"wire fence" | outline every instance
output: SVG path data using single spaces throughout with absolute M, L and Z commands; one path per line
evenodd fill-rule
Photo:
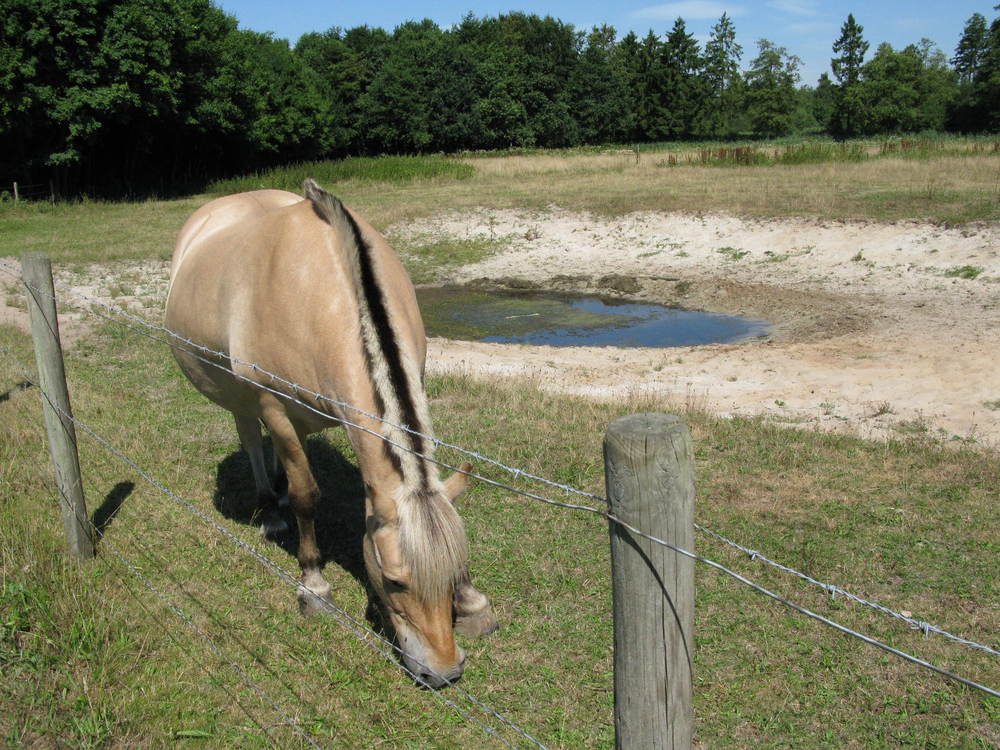
M 58 407 L 7 347 L 0 345 L 0 354 L 22 369 L 22 377 L 36 387 L 49 404 L 62 418 L 67 419 L 120 461 L 128 466 L 150 485 L 179 504 L 259 563 L 266 569 L 294 590 L 305 590 L 344 627 L 367 646 L 394 664 L 403 652 L 399 647 L 357 619 L 298 580 L 296 576 L 262 552 L 243 540 L 200 508 L 182 497 L 153 477 L 137 463 L 87 424 Z M 536 747 L 546 746 L 503 715 L 429 667 L 412 658 L 410 659 L 426 673 L 443 681 L 466 701 L 505 725 Z M 430 691 L 443 703 L 502 744 L 514 747 L 507 739 L 449 699 L 439 691 Z M 122 557 L 123 563 L 139 576 L 145 586 L 158 595 L 161 600 L 190 627 L 197 630 L 197 626 L 174 604 L 165 599 L 145 577 Z M 419 674 L 407 670 L 414 680 L 427 686 Z M 245 673 L 233 662 L 228 663 L 244 677 Z M 90 519 L 78 519 L 96 531 Z M 102 538 L 101 545 L 112 544 L 107 538 Z M 252 685 L 260 695 L 264 692 L 256 685 Z M 207 639 L 203 632 L 198 631 L 199 638 Z M 114 554 L 121 556 L 112 545 Z M 212 650 L 221 655 L 214 646 Z
M 0 195 L 12 200 L 35 200 L 39 199 L 50 200 L 54 200 L 55 195 L 52 183 L 26 183 L 18 181 L 8 181 L 4 183 L 0 183 Z
M 845 634 L 988 695 L 1000 697 L 997 690 L 968 679 L 849 628 L 790 601 L 717 562 L 672 545 L 624 522 L 608 512 L 606 498 L 534 474 L 403 425 L 397 425 L 345 402 L 311 390 L 258 366 L 204 346 L 114 305 L 71 289 L 60 291 L 76 300 L 76 305 L 85 312 L 125 327 L 138 334 L 180 350 L 255 386 L 352 429 L 366 432 L 442 467 L 461 472 L 460 468 L 397 442 L 382 433 L 343 416 L 335 416 L 319 407 L 325 403 L 392 429 L 419 435 L 437 448 L 446 448 L 507 473 L 516 479 L 538 483 L 561 492 L 600 503 L 603 507 L 561 501 L 500 482 L 475 471 L 463 472 L 482 482 L 553 506 L 595 514 L 637 535 L 722 572 L 746 586 L 794 610 Z M 854 594 L 836 585 L 818 580 L 696 523 L 698 531 L 774 569 L 793 576 L 825 591 L 894 618 L 927 635 L 935 634 L 965 646 L 996 656 L 999 651 Z M 86 425 L 73 419 L 80 428 L 160 491 L 178 502 L 251 556 L 285 583 L 302 589 L 296 577 L 262 553 L 238 538 L 224 526 L 153 478 L 131 459 Z M 398 647 L 335 605 L 317 597 L 341 623 L 358 638 L 392 662 L 400 652 Z M 498 712 L 457 687 L 453 686 L 461 697 L 532 745 L 542 747 L 541 742 Z M 503 744 L 514 746 L 491 728 L 441 695 L 444 703 Z M 18 269 L 0 260 L 0 271 L 20 280 Z M 46 293 L 32 287 L 27 290 L 33 294 Z

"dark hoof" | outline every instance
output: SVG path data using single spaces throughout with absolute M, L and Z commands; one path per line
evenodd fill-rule
M 332 613 L 328 597 L 329 593 L 328 586 L 326 592 L 319 592 L 300 587 L 298 593 L 298 601 L 300 614 L 307 617 L 322 615 L 327 615 Z
M 261 523 L 261 533 L 265 540 L 272 541 L 289 531 L 289 527 L 286 521 L 278 516 L 268 518 Z

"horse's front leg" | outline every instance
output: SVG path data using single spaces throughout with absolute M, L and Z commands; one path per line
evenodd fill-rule
M 499 625 L 488 598 L 472 585 L 468 570 L 466 570 L 455 588 L 453 603 L 455 618 L 454 628 L 459 633 L 466 636 L 485 636 L 497 630 Z
M 316 539 L 314 519 L 320 495 L 319 489 L 310 470 L 306 453 L 306 432 L 294 426 L 277 399 L 270 399 L 263 412 L 263 418 L 272 436 L 277 453 L 287 476 L 289 504 L 296 517 L 299 533 L 297 557 L 302 573 L 301 585 L 298 594 L 300 611 L 307 615 L 325 612 L 324 600 L 329 601 L 330 587 L 320 572 L 321 558 Z

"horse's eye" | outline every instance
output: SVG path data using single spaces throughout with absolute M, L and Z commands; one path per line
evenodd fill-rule
M 396 592 L 404 591 L 407 587 L 405 582 L 387 577 L 384 576 L 384 580 L 388 587 L 392 590 Z

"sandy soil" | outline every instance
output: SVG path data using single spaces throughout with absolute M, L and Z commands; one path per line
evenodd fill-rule
M 648 393 L 724 415 L 760 415 L 784 424 L 878 437 L 926 434 L 946 440 L 972 441 L 996 450 L 1000 443 L 1000 224 L 948 229 L 925 223 L 822 222 L 813 220 L 750 220 L 718 215 L 636 214 L 612 220 L 554 209 L 545 212 L 481 211 L 441 215 L 388 230 L 389 239 L 504 238 L 507 251 L 456 272 L 450 282 L 507 287 L 537 287 L 591 292 L 761 318 L 775 323 L 771 336 L 738 344 L 665 349 L 557 348 L 430 340 L 429 372 L 466 372 L 477 376 L 533 378 L 542 388 L 605 399 Z M 74 265 L 57 269 L 56 286 L 122 305 L 155 322 L 161 318 L 168 264 L 149 261 L 101 266 Z M 0 321 L 27 327 L 24 304 L 14 282 L 5 274 L 0 282 Z M 92 326 L 94 318 L 66 307 L 60 323 L 69 346 Z M 976 279 L 945 277 L 946 270 L 966 265 L 983 269 Z
M 428 367 L 431 372 L 462 371 L 485 376 L 532 377 L 542 387 L 601 399 L 648 392 L 725 415 L 763 416 L 781 423 L 878 437 L 921 434 L 998 448 L 1000 439 L 1000 225 L 979 225 L 950 229 L 922 222 L 886 223 L 801 220 L 752 220 L 716 215 L 636 214 L 612 220 L 554 209 L 546 212 L 483 211 L 441 215 L 389 231 L 390 237 L 506 238 L 510 247 L 505 252 L 454 274 L 452 282 L 586 291 L 761 318 L 774 322 L 772 336 L 737 344 L 665 349 L 559 348 L 431 340 Z M 976 279 L 946 277 L 945 271 L 966 265 L 983 269 Z

